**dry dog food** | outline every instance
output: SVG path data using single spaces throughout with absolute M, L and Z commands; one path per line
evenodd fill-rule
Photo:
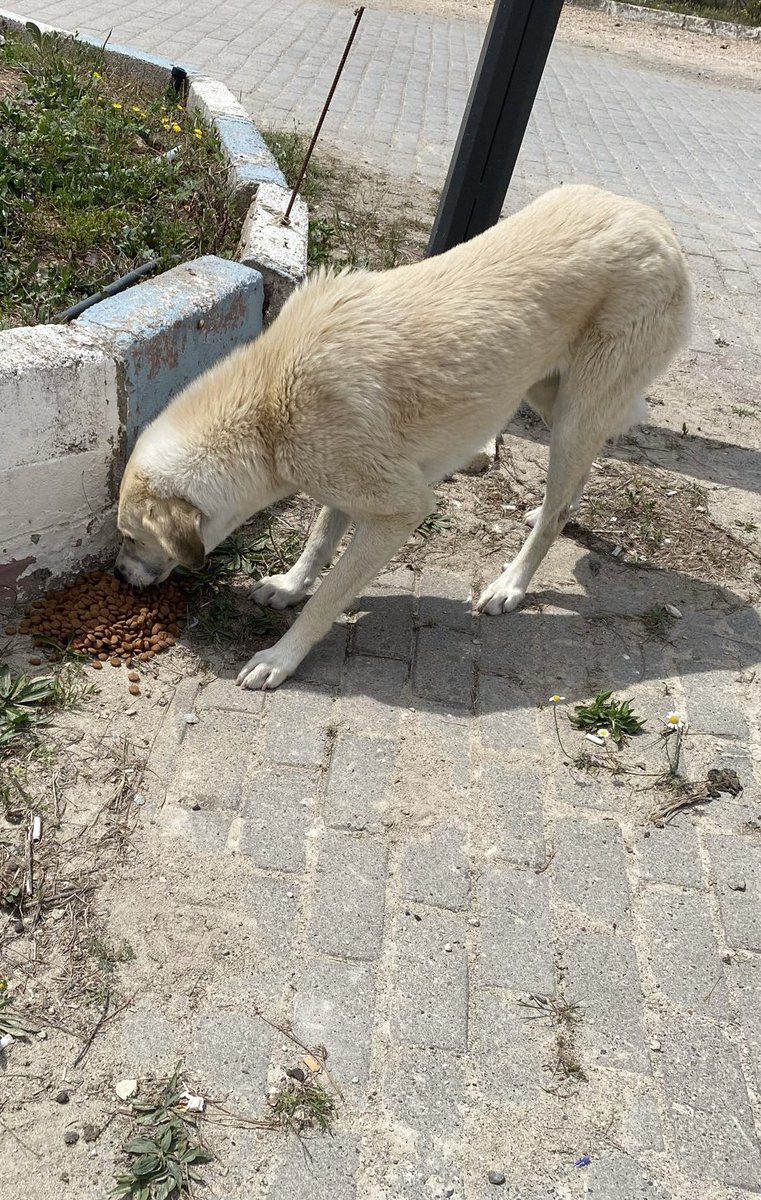
M 67 647 L 90 656 L 97 670 L 107 663 L 115 667 L 136 662 L 148 662 L 156 654 L 172 646 L 184 623 L 186 612 L 186 595 L 181 585 L 173 581 L 137 592 L 107 572 L 95 571 L 83 576 L 73 584 L 33 603 L 17 627 L 9 627 L 4 631 L 30 635 L 35 646 Z

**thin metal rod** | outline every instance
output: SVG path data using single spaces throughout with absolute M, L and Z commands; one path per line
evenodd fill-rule
M 287 224 L 294 204 L 305 175 L 316 143 L 349 54 L 365 9 L 363 5 L 355 10 L 355 20 L 329 92 L 309 146 L 297 181 L 294 187 L 283 218 L 283 223 Z
M 98 292 L 86 298 L 64 311 L 56 315 L 51 319 L 53 323 L 65 323 L 75 318 L 97 302 L 121 292 L 158 267 L 159 260 L 151 260 L 121 277 Z

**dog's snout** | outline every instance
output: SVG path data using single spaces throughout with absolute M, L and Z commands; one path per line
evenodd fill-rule
M 123 583 L 127 583 L 128 581 L 126 576 L 117 563 L 113 568 L 113 575 L 118 581 Z

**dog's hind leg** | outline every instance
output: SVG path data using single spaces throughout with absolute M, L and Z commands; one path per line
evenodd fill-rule
M 291 675 L 316 643 L 328 632 L 337 616 L 348 607 L 361 590 L 387 563 L 421 521 L 434 507 L 436 500 L 417 469 L 411 467 L 406 479 L 394 474 L 380 497 L 376 486 L 374 499 L 376 508 L 387 502 L 390 512 L 369 512 L 365 503 L 353 514 L 356 524 L 351 542 L 331 571 L 326 574 L 292 626 L 274 646 L 255 655 L 238 674 L 237 682 L 247 688 L 273 689 Z
M 341 540 L 350 523 L 350 518 L 339 509 L 324 506 L 321 510 L 310 532 L 301 555 L 295 564 L 285 573 L 266 577 L 259 581 L 253 593 L 256 602 L 280 610 L 298 604 L 305 598 L 309 589 L 325 566 L 329 566 Z
M 606 426 L 589 421 L 590 407 L 580 409 L 570 404 L 564 412 L 559 412 L 552 431 L 546 492 L 543 504 L 536 514 L 535 525 L 513 563 L 507 564 L 503 572 L 479 597 L 477 609 L 493 615 L 510 611 L 519 605 L 536 570 L 568 519 L 571 504 L 584 485 L 595 456 L 604 444 L 608 431 Z
M 560 373 L 553 373 L 532 386 L 526 394 L 526 401 L 543 420 L 551 431 L 554 423 L 556 412 L 556 405 L 560 384 Z M 578 509 L 588 477 L 584 477 L 569 504 L 569 515 L 573 515 Z M 525 513 L 524 522 L 531 527 L 535 525 L 541 511 L 541 505 Z

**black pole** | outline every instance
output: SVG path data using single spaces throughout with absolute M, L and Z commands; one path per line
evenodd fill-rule
M 499 218 L 563 4 L 563 0 L 496 0 L 489 24 L 429 241 L 428 255 L 437 254 L 484 231 Z

